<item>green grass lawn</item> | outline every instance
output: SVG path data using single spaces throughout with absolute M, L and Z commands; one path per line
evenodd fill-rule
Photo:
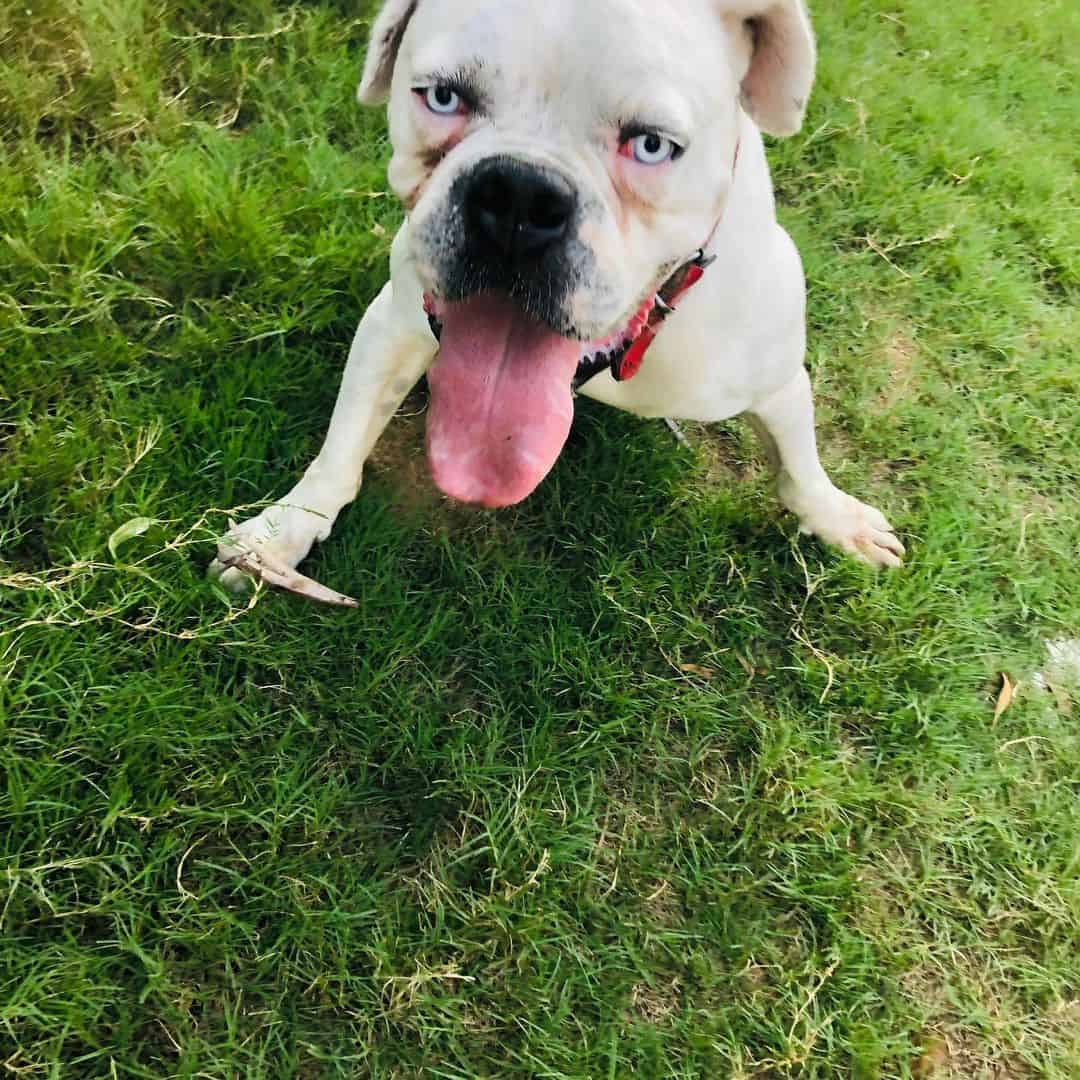
M 904 570 L 877 576 L 802 538 L 774 501 L 757 446 L 741 424 L 689 429 L 689 452 L 664 428 L 582 401 L 569 449 L 539 493 L 511 512 L 452 510 L 432 493 L 423 468 L 419 394 L 380 447 L 361 497 L 306 568 L 362 602 L 356 612 L 315 608 L 282 593 L 226 598 L 203 573 L 233 509 L 285 492 L 319 446 L 355 322 L 382 282 L 399 209 L 386 192 L 384 119 L 353 102 L 371 4 L 253 0 L 2 0 L 0 34 L 0 1074 L 21 1077 L 705 1078 L 709 1077 L 1080 1077 L 1080 683 L 1046 644 L 1080 637 L 1080 184 L 1076 0 L 817 0 L 821 73 L 804 133 L 771 149 L 782 219 L 804 254 L 824 460 L 840 484 L 888 512 L 911 552 Z M 994 717 L 1002 672 L 1020 686 L 1011 707 Z

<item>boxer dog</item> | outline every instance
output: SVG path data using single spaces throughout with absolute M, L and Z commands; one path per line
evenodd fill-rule
M 814 74 L 815 44 L 801 0 L 388 0 L 374 22 L 358 95 L 366 105 L 389 101 L 390 185 L 408 212 L 391 248 L 390 281 L 366 311 L 353 341 L 324 445 L 302 478 L 284 498 L 233 529 L 220 544 L 214 570 L 232 587 L 254 577 L 333 603 L 352 602 L 295 572 L 315 542 L 327 539 L 338 513 L 358 494 L 365 458 L 408 392 L 426 372 L 430 390 L 425 442 L 435 485 L 453 499 L 495 508 L 518 503 L 543 481 L 568 439 L 576 392 L 643 416 L 714 421 L 745 414 L 758 432 L 778 473 L 778 494 L 806 532 L 873 565 L 898 566 L 904 549 L 881 513 L 834 486 L 819 462 L 810 381 L 803 365 L 805 285 L 799 255 L 777 218 L 761 132 L 784 136 L 799 130 Z

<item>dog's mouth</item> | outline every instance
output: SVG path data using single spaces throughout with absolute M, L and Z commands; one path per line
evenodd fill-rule
M 427 424 L 427 451 L 432 476 L 439 489 L 454 499 L 493 508 L 511 505 L 525 499 L 550 472 L 568 437 L 574 413 L 573 383 L 583 369 L 592 373 L 609 364 L 618 363 L 644 331 L 658 297 L 650 296 L 620 330 L 588 343 L 562 336 L 525 312 L 506 294 L 486 292 L 458 302 L 444 302 L 426 294 L 423 302 L 433 331 L 440 342 L 439 353 L 427 376 L 431 395 Z

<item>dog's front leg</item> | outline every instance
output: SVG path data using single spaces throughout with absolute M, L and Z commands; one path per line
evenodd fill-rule
M 392 283 L 387 284 L 367 310 L 355 335 L 323 447 L 299 481 L 284 498 L 234 528 L 220 544 L 211 570 L 228 588 L 243 589 L 254 576 L 327 602 L 345 602 L 349 600 L 291 572 L 317 542 L 327 538 L 342 507 L 354 499 L 360 487 L 364 463 L 383 429 L 433 358 L 437 345 L 423 320 L 418 291 L 414 311 L 410 295 L 396 302 Z
M 813 535 L 872 565 L 899 566 L 905 549 L 881 513 L 837 488 L 830 480 L 819 460 L 815 437 L 812 393 L 808 372 L 802 367 L 789 383 L 745 414 L 761 437 L 778 475 L 778 492 L 782 501 L 798 518 L 802 532 Z

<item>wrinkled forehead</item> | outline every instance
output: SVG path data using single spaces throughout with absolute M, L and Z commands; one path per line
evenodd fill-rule
M 689 128 L 723 81 L 727 60 L 720 21 L 711 12 L 710 0 L 422 0 L 405 41 L 401 59 L 409 77 L 480 69 L 483 80 L 496 85 L 506 96 L 504 103 L 511 108 L 520 96 L 534 102 L 538 99 L 593 124 L 599 118 L 615 121 L 634 117 L 644 106 L 670 114 L 673 123 Z

